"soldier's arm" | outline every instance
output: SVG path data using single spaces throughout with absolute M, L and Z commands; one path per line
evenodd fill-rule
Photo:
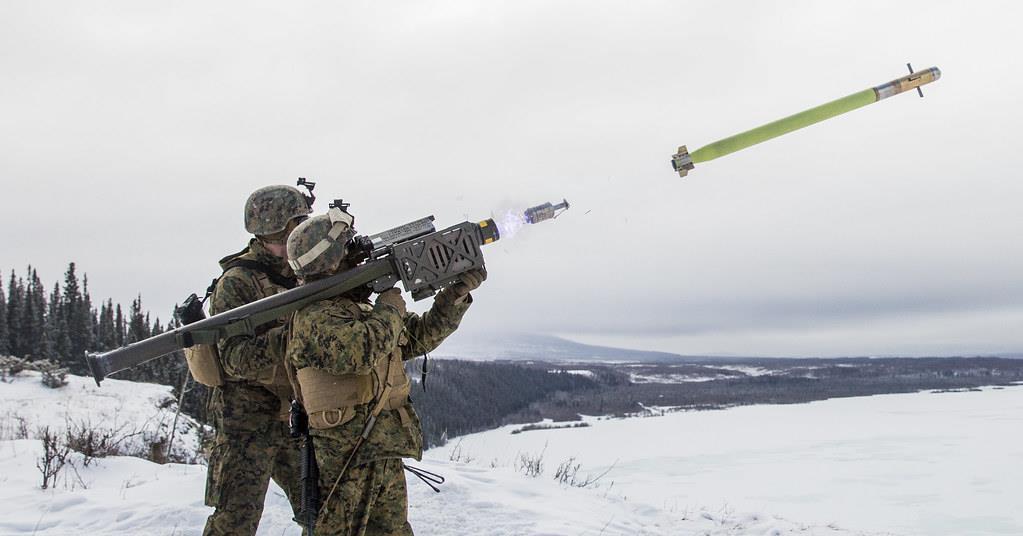
M 380 359 L 384 359 L 397 347 L 402 325 L 402 318 L 393 307 L 378 304 L 371 312 L 360 320 L 348 311 L 334 307 L 328 308 L 314 308 L 299 312 L 295 318 L 292 337 L 289 343 L 288 354 L 297 367 L 311 366 L 337 375 L 348 374 L 369 374 Z
M 257 329 L 256 335 L 238 335 L 217 343 L 222 364 L 226 373 L 233 377 L 254 380 L 266 375 L 267 370 L 280 363 L 283 358 L 283 343 L 282 339 L 284 332 L 282 327 L 274 327 L 267 329 Z M 220 279 L 212 298 L 211 313 L 218 314 L 255 301 L 262 297 L 251 278 L 231 270 Z
M 452 295 L 449 291 L 445 290 L 440 293 L 434 301 L 431 309 L 422 315 L 410 314 L 405 317 L 405 327 L 407 331 L 407 344 L 402 346 L 402 359 L 407 360 L 412 359 L 432 351 L 438 347 L 444 339 L 456 330 L 462 318 L 472 302 L 471 294 L 459 298 Z

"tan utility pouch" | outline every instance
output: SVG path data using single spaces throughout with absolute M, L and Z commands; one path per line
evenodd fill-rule
M 370 402 L 374 397 L 374 382 L 371 376 L 346 375 L 342 376 L 334 375 L 319 369 L 308 367 L 297 370 L 296 374 L 302 395 L 302 402 L 309 417 L 309 425 L 314 429 L 324 429 L 339 426 L 351 420 L 354 416 L 354 406 Z
M 377 392 L 373 375 L 334 375 L 319 369 L 308 367 L 297 371 L 296 375 L 301 388 L 302 401 L 309 417 L 310 427 L 317 429 L 331 428 L 347 423 L 355 416 L 354 407 L 372 402 Z M 385 379 L 391 387 L 387 393 L 387 399 L 383 401 L 383 409 L 400 409 L 407 403 L 411 382 L 404 372 L 400 360 L 391 360 L 398 361 L 388 368 L 388 360 L 383 360 L 377 367 L 377 377 Z
M 214 345 L 204 344 L 196 344 L 184 350 L 186 361 L 190 372 L 195 380 L 204 385 L 211 387 L 218 387 L 224 385 L 224 373 L 220 364 L 218 352 Z

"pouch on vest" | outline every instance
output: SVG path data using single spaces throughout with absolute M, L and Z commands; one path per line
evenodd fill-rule
M 221 368 L 219 357 L 216 347 L 205 344 L 198 344 L 184 350 L 187 366 L 195 381 L 210 387 L 218 387 L 224 385 L 224 374 Z
M 355 416 L 354 407 L 372 402 L 383 393 L 387 392 L 386 399 L 381 402 L 381 409 L 398 410 L 403 424 L 409 427 L 411 420 L 405 408 L 408 401 L 411 382 L 405 373 L 400 356 L 400 351 L 396 351 L 376 365 L 374 374 L 357 375 L 353 374 L 335 375 L 325 371 L 311 367 L 305 367 L 296 371 L 296 379 L 300 387 L 302 402 L 309 416 L 309 426 L 316 429 L 331 428 L 345 424 Z M 376 384 L 380 381 L 386 385 Z
M 192 376 L 197 382 L 210 387 L 218 387 L 224 385 L 224 373 L 221 366 L 218 351 L 214 345 L 204 344 L 197 344 L 184 349 L 187 366 Z M 176 309 L 175 313 L 181 323 L 187 325 L 206 318 L 205 314 L 202 308 L 203 302 L 193 293 Z

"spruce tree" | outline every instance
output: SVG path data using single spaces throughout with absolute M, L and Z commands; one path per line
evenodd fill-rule
M 46 320 L 46 358 L 57 361 L 65 365 L 73 364 L 73 359 L 71 353 L 71 344 L 64 309 L 65 305 L 61 298 L 59 284 L 55 283 L 50 298 Z
M 10 354 L 17 357 L 25 357 L 24 334 L 22 324 L 24 316 L 24 289 L 23 282 L 20 278 L 16 278 L 14 270 L 12 268 L 8 288 L 7 311 L 8 335 L 8 344 Z
M 73 351 L 79 347 L 78 340 L 78 335 L 72 327 L 74 324 L 74 319 L 80 306 L 81 299 L 78 281 L 75 271 L 76 269 L 75 262 L 70 262 L 64 276 L 63 308 L 65 323 L 69 331 L 68 335 L 71 342 L 70 346 Z
M 46 289 L 38 275 L 37 270 L 33 268 L 31 271 L 30 284 L 32 289 L 33 309 L 33 316 L 31 320 L 33 327 L 33 333 L 36 338 L 36 342 L 37 352 L 41 355 L 45 355 L 47 351 L 46 346 L 47 337 L 46 328 L 46 314 L 47 308 Z
M 83 276 L 83 284 L 82 291 L 78 290 L 77 280 L 74 276 L 74 263 L 70 263 L 69 272 L 70 278 L 65 278 L 74 284 L 72 291 L 65 287 L 65 301 L 69 306 L 67 313 L 67 322 L 71 345 L 71 352 L 76 362 L 80 362 L 93 343 L 92 330 L 92 310 L 91 299 L 88 292 L 88 281 L 87 276 Z M 73 303 L 73 308 L 69 305 Z
M 69 316 L 73 314 L 79 303 L 81 298 L 78 281 L 75 271 L 76 267 L 75 262 L 70 262 L 65 273 L 64 290 L 64 299 L 67 310 Z
M 117 340 L 114 316 L 114 306 L 111 299 L 108 299 L 106 303 L 102 304 L 100 310 L 98 324 L 96 349 L 100 351 L 107 351 L 117 347 Z
M 25 294 L 22 321 L 22 328 L 24 335 L 24 356 L 32 360 L 38 359 L 46 353 L 45 318 L 46 305 L 45 292 L 39 279 L 36 270 L 29 266 L 27 272 L 27 283 Z
M 6 355 L 10 353 L 8 335 L 7 315 L 6 298 L 3 291 L 2 275 L 0 278 L 0 355 Z
M 134 343 L 149 337 L 149 327 L 148 318 L 142 314 L 142 307 L 141 296 L 139 295 L 132 303 L 129 315 L 128 324 L 128 343 Z
M 122 311 L 121 304 L 116 304 L 116 311 L 114 320 L 115 326 L 115 343 L 117 347 L 122 347 L 126 344 L 125 321 Z
M 117 324 L 114 323 L 114 300 L 107 298 L 107 309 L 105 315 L 100 315 L 99 323 L 100 337 L 100 344 L 102 344 L 104 350 L 111 350 L 117 347 Z
M 83 306 L 87 313 L 87 317 L 85 324 L 87 325 L 88 339 L 86 346 L 86 351 L 95 351 L 98 339 L 99 325 L 98 311 L 93 305 L 88 287 L 88 278 L 86 273 L 83 277 Z

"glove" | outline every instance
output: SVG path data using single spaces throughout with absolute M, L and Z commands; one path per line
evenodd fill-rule
M 473 290 L 477 289 L 487 278 L 487 272 L 484 266 L 477 269 L 466 272 L 460 276 L 460 282 L 454 285 L 455 291 L 462 295 L 466 295 Z
M 403 318 L 406 314 L 406 304 L 399 289 L 395 288 L 391 288 L 381 293 L 377 296 L 376 303 L 377 306 L 384 305 L 388 305 L 395 308 Z
M 487 278 L 487 273 L 486 269 L 481 267 L 477 269 L 471 270 L 464 273 L 459 276 L 459 282 L 449 287 L 450 291 L 455 299 L 463 297 L 467 295 L 473 290 L 477 289 Z

